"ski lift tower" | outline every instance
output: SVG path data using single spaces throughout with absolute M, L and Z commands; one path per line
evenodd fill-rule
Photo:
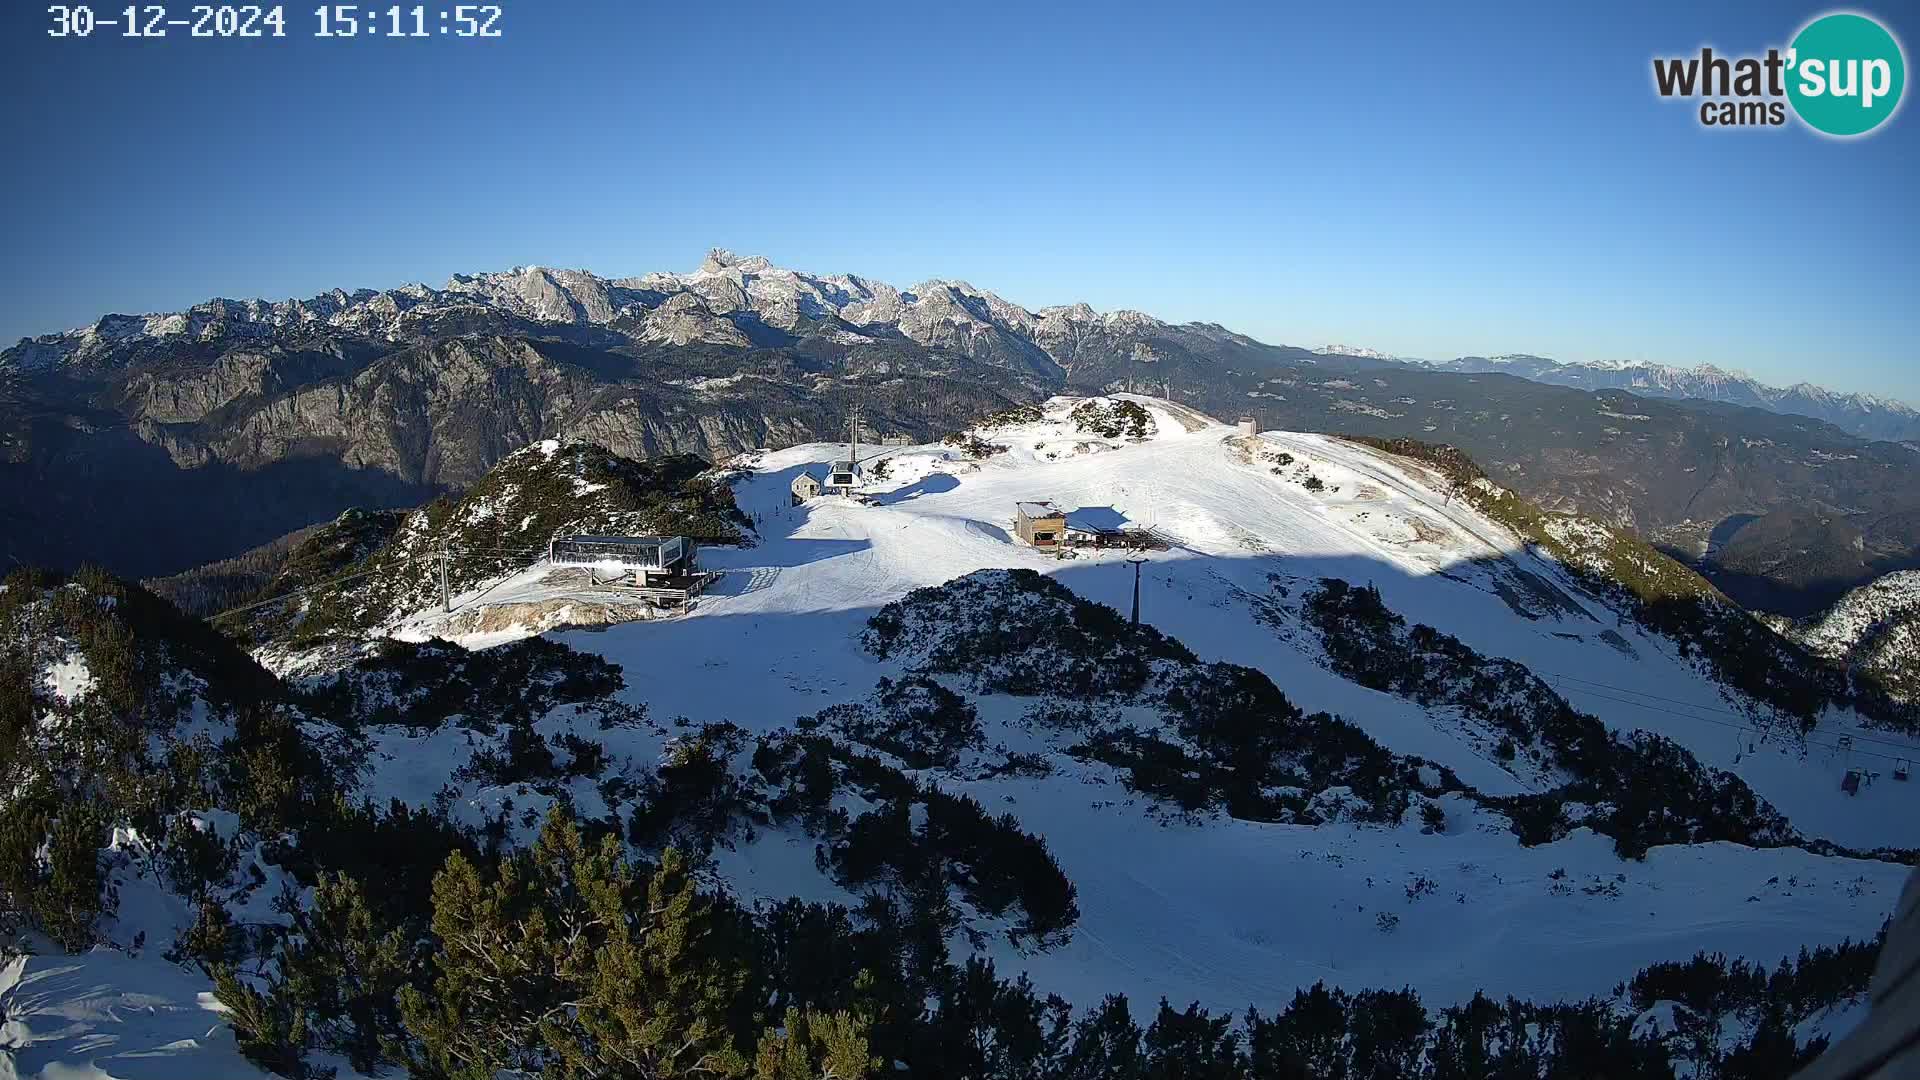
M 856 402 L 850 407 L 848 415 L 848 456 L 843 460 L 837 460 L 829 464 L 827 478 L 822 490 L 822 494 L 852 495 L 854 486 L 858 483 L 860 471 L 858 451 L 860 426 L 863 421 L 861 406 Z
M 1143 554 L 1126 558 L 1128 563 L 1132 565 L 1135 571 L 1133 585 L 1131 615 L 1131 625 L 1137 627 L 1140 622 L 1140 605 L 1141 571 L 1142 565 L 1148 560 Z

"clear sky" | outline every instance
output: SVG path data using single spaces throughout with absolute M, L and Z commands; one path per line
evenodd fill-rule
M 1876 135 L 1846 143 L 1801 128 L 1708 132 L 1687 104 L 1656 98 L 1651 57 L 1779 47 L 1824 6 L 1803 4 L 1280 4 L 771 4 L 506 0 L 499 41 L 313 39 L 314 2 L 287 5 L 288 39 L 257 42 L 48 38 L 42 3 L 6 4 L 3 51 L 7 204 L 0 339 L 82 325 L 102 313 L 177 309 L 213 295 L 281 298 L 533 264 L 587 268 L 611 276 L 693 267 L 712 245 L 818 272 L 855 272 L 905 285 L 932 277 L 963 278 L 1031 307 L 1074 301 L 1222 323 L 1273 343 L 1353 343 L 1426 358 L 1523 350 L 1565 359 L 1716 363 L 1781 383 L 1802 380 L 1920 400 L 1920 113 L 1910 104 Z M 1915 51 L 1920 9 L 1882 4 L 1876 13 Z M 119 18 L 120 0 L 95 0 L 98 17 Z

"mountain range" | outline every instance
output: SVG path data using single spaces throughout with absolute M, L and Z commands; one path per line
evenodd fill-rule
M 616 279 L 535 267 L 453 278 L 442 288 L 336 291 L 301 301 L 212 301 L 172 315 L 107 316 L 82 329 L 27 340 L 0 354 L 0 514 L 21 525 L 0 536 L 0 553 L 33 565 L 97 561 L 123 573 L 152 577 L 232 556 L 353 508 L 403 507 L 470 486 L 508 452 L 542 439 L 587 440 L 630 458 L 691 453 L 710 459 L 844 433 L 849 406 L 862 404 L 869 436 L 933 437 L 998 410 L 1060 392 L 1100 393 L 1144 387 L 1219 416 L 1246 415 L 1262 425 L 1454 443 L 1529 498 L 1635 530 L 1698 566 L 1742 602 L 1804 616 L 1875 575 L 1914 564 L 1920 553 L 1920 492 L 1904 480 L 1919 449 L 1860 439 L 1828 423 L 1760 408 L 1556 386 L 1500 371 L 1449 370 L 1373 355 L 1269 345 L 1209 322 L 1170 323 L 1136 311 L 1098 312 L 1083 304 L 1030 309 L 964 282 L 935 280 L 904 289 L 850 274 L 815 275 L 716 250 L 695 271 Z
M 1803 381 L 1784 388 L 1767 385 L 1742 372 L 1726 370 L 1709 364 L 1687 367 L 1645 363 L 1567 363 L 1524 353 L 1489 357 L 1469 356 L 1431 363 L 1436 369 L 1467 372 L 1502 372 L 1545 383 L 1588 389 L 1623 389 L 1645 396 L 1718 402 L 1819 419 L 1864 439 L 1898 441 L 1920 440 L 1920 410 L 1898 400 L 1870 394 L 1835 392 Z

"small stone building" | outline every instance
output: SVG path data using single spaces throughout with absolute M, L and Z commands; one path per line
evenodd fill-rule
M 1062 543 L 1067 527 L 1066 514 L 1051 502 L 1025 501 L 1016 504 L 1015 532 L 1023 541 L 1034 547 L 1057 547 Z
M 797 506 L 821 494 L 822 486 L 820 479 L 808 470 L 795 475 L 791 483 L 792 505 Z

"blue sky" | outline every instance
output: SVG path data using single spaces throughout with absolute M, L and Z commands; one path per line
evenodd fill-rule
M 1821 5 L 1335 5 L 1324 11 L 1269 5 L 691 4 L 506 0 L 500 41 L 312 39 L 313 4 L 290 4 L 284 41 L 47 39 L 42 4 L 7 5 L 4 32 L 9 201 L 0 340 L 83 324 L 104 311 L 173 310 L 209 296 L 306 296 L 334 287 L 381 287 L 527 263 L 627 274 L 692 267 L 714 245 L 813 271 L 853 271 L 904 285 L 931 277 L 961 277 L 1029 306 L 1075 301 L 1220 322 L 1274 343 L 1350 342 L 1425 357 L 1522 350 L 1566 359 L 1717 363 L 1779 382 L 1804 380 L 1920 401 L 1919 116 L 1911 106 L 1866 140 L 1828 141 L 1802 130 L 1703 131 L 1690 106 L 1652 93 L 1651 57 L 1780 47 Z M 1890 5 L 1875 12 L 1914 48 L 1920 16 Z

